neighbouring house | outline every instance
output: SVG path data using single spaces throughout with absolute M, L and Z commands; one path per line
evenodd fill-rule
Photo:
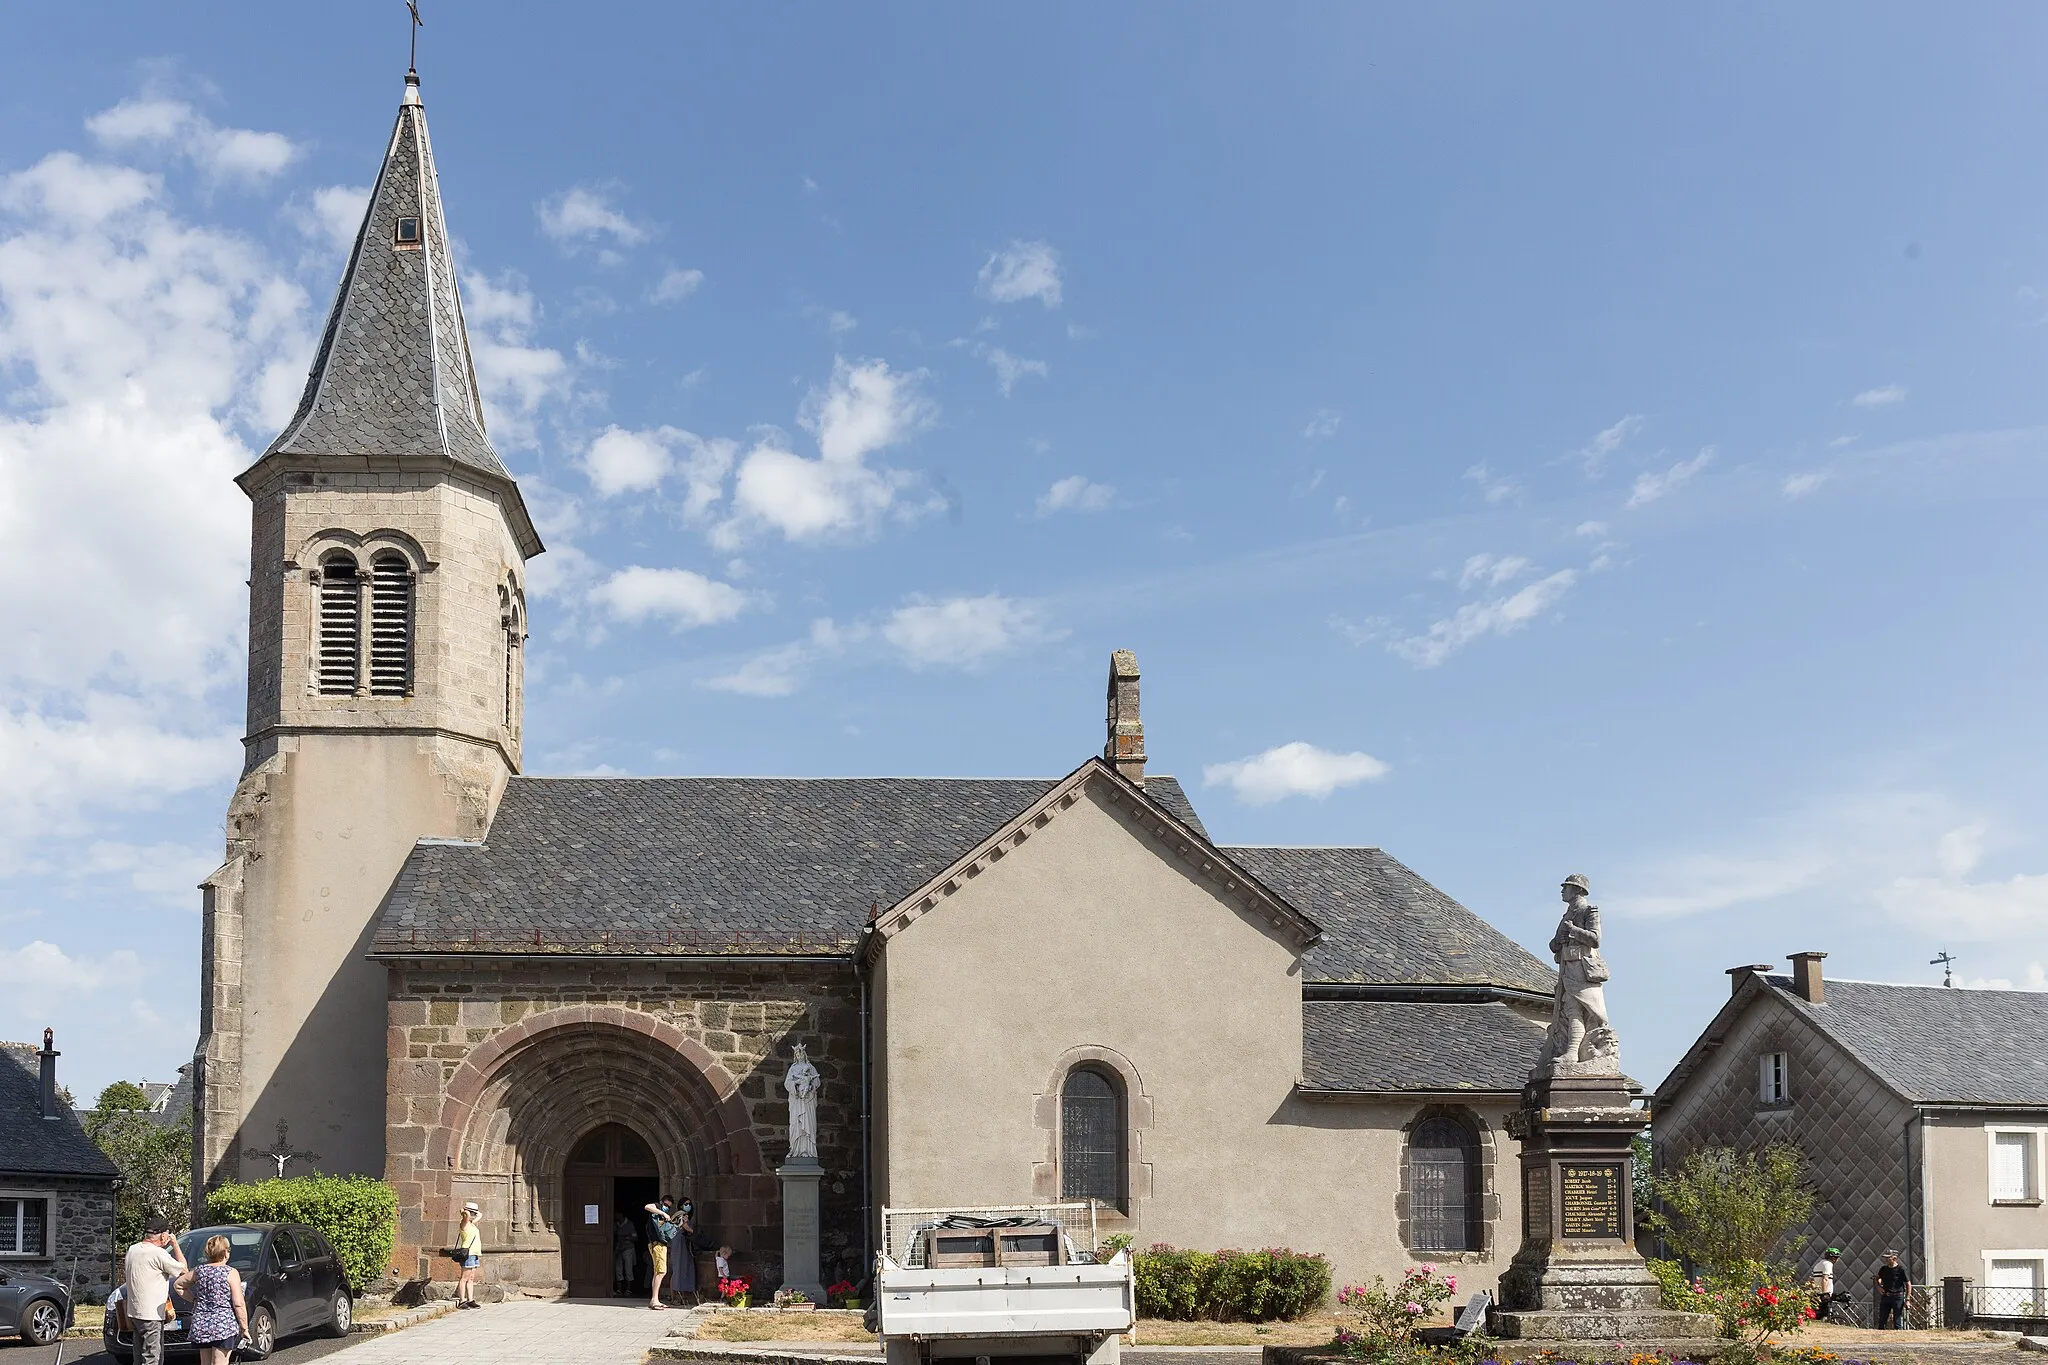
M 76 1287 L 81 1294 L 103 1295 L 111 1289 L 114 1260 L 114 1185 L 120 1172 L 88 1137 L 71 1107 L 60 1099 L 52 1032 L 45 1029 L 43 1047 L 10 1042 L 0 1043 L 5 1060 L 0 1060 L 0 1270 L 18 1268 L 48 1274 Z
M 1799 1147 L 1811 1165 L 1818 1196 L 1809 1250 L 1832 1244 L 1845 1250 L 1839 1281 L 1869 1308 L 1872 1278 L 1885 1250 L 1897 1249 L 1915 1284 L 1938 1292 L 1944 1278 L 1967 1279 L 1973 1315 L 1998 1318 L 2044 1316 L 2048 1260 L 2048 993 L 1823 980 L 1821 952 L 1792 954 L 1789 976 L 1762 964 L 1730 968 L 1731 997 L 1654 1094 L 1656 1167 L 1666 1172 L 1704 1144 L 1745 1148 L 1783 1140 Z
M 783 1073 L 801 1043 L 824 1078 L 817 1115 L 825 1275 L 863 1279 L 883 1207 L 1098 1199 L 1108 1232 L 1208 1249 L 1286 1244 L 1329 1254 L 1341 1278 L 1397 1277 L 1415 1259 L 1455 1262 L 1474 1288 L 1498 1276 L 1521 1240 L 1517 1149 L 1502 1127 L 1543 1044 L 1555 980 L 1550 967 L 1378 848 L 1244 847 L 1213 837 L 1174 778 L 1148 773 L 1135 656 L 1113 655 L 1103 750 L 1080 735 L 1024 777 L 533 777 L 522 770 L 527 563 L 543 550 L 518 486 L 486 434 L 419 84 L 410 76 L 297 413 L 240 481 L 253 517 L 246 765 L 227 817 L 227 859 L 205 884 L 197 1157 L 201 1184 L 315 1170 L 384 1175 L 398 1191 L 401 1273 L 442 1275 L 462 1203 L 481 1205 L 488 1275 L 522 1285 L 610 1294 L 613 1214 L 666 1191 L 695 1195 L 702 1234 L 775 1283 L 784 1229 L 776 1167 L 788 1148 Z M 943 735 L 902 763 L 952 762 Z
M 134 1083 L 143 1094 L 146 1104 L 143 1110 L 153 1124 L 162 1128 L 172 1128 L 192 1117 L 192 1064 L 188 1062 L 177 1070 L 178 1079 L 174 1082 L 159 1082 L 145 1079 Z M 81 1122 L 87 1121 L 96 1110 L 93 1105 L 73 1106 Z

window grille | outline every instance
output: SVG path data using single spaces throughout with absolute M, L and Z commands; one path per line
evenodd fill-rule
M 1466 1125 L 1447 1116 L 1426 1119 L 1413 1130 L 1409 1147 L 1410 1246 L 1414 1251 L 1480 1251 L 1480 1170 L 1476 1138 Z
M 371 613 L 370 694 L 377 697 L 403 697 L 412 693 L 413 579 L 409 562 L 401 555 L 388 553 L 379 555 L 371 565 Z
M 48 1201 L 40 1198 L 0 1197 L 0 1254 L 36 1256 L 46 1255 Z
M 1123 1208 L 1124 1130 L 1121 1086 L 1106 1073 L 1089 1067 L 1078 1067 L 1069 1073 L 1062 1089 L 1061 1187 L 1063 1199 L 1095 1199 Z
M 320 628 L 316 664 L 317 690 L 321 695 L 352 696 L 357 693 L 360 667 L 360 580 L 354 560 L 344 555 L 335 555 L 323 562 L 320 589 Z

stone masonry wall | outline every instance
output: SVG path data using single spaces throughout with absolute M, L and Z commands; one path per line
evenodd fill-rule
M 664 1185 L 687 1188 L 698 1203 L 700 1235 L 732 1244 L 742 1265 L 766 1288 L 780 1283 L 781 1210 L 774 1170 L 787 1152 L 786 1101 L 779 1084 L 795 1043 L 804 1042 L 820 1072 L 821 1249 L 826 1280 L 863 1275 L 859 983 L 844 958 L 784 964 L 583 960 L 495 962 L 481 956 L 391 964 L 388 1038 L 387 1173 L 401 1195 L 398 1269 L 409 1276 L 453 1275 L 452 1263 L 430 1255 L 452 1238 L 455 1214 L 465 1198 L 483 1204 L 488 1273 L 522 1284 L 560 1283 L 561 1169 L 578 1136 L 605 1122 L 621 1122 L 641 1133 L 656 1151 Z
M 103 1300 L 114 1285 L 114 1197 L 106 1181 L 36 1177 L 14 1183 L 0 1177 L 0 1187 L 11 1193 L 49 1196 L 54 1226 L 47 1244 L 50 1254 L 42 1257 L 7 1257 L 0 1260 L 0 1270 L 18 1270 L 48 1275 L 68 1285 L 72 1283 L 75 1260 L 77 1290 L 81 1299 Z

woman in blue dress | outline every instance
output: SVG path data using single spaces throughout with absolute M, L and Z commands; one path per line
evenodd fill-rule
M 204 1263 L 180 1275 L 175 1291 L 192 1302 L 188 1338 L 198 1349 L 199 1365 L 228 1365 L 232 1353 L 248 1335 L 248 1319 L 240 1273 L 227 1263 L 231 1245 L 225 1236 L 215 1235 L 204 1244 Z

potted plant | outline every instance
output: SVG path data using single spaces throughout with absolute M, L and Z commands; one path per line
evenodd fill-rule
M 858 1292 L 857 1287 L 849 1281 L 843 1279 L 827 1287 L 828 1303 L 844 1309 L 860 1309 L 863 1305 L 857 1296 Z
M 779 1311 L 814 1311 L 817 1305 L 803 1292 L 794 1288 L 785 1287 L 776 1291 L 772 1302 Z
M 718 1281 L 719 1294 L 727 1306 L 738 1309 L 746 1309 L 750 1303 L 751 1280 L 741 1276 L 732 1276 Z

